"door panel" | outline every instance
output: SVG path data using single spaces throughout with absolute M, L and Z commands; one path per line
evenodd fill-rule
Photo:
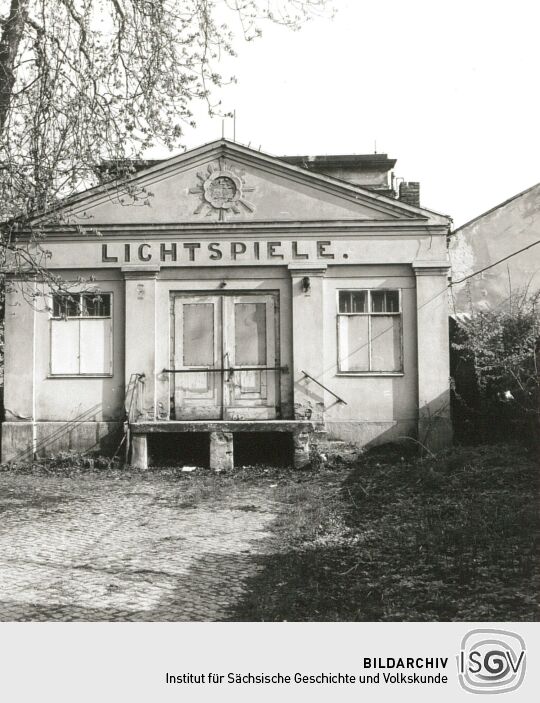
M 175 332 L 174 337 L 174 370 L 183 372 L 174 374 L 174 393 L 175 415 L 176 419 L 221 419 L 222 393 L 221 373 L 206 369 L 221 369 L 222 362 L 220 338 L 221 310 L 219 296 L 202 296 L 192 297 L 176 296 L 174 303 Z M 198 367 L 203 367 L 199 373 L 195 371 Z
M 277 322 L 276 298 L 270 294 L 247 294 L 243 295 L 222 295 L 176 296 L 174 300 L 174 379 L 174 395 L 175 417 L 179 419 L 271 419 L 277 416 L 276 410 L 280 372 L 267 368 L 278 366 L 276 326 Z
M 275 325 L 276 321 L 275 300 L 273 295 L 254 295 L 236 296 L 225 299 L 225 329 L 224 333 L 231 366 L 234 370 L 230 378 L 224 397 L 224 419 L 271 419 L 276 417 L 276 388 L 279 381 L 279 372 L 267 369 L 277 365 Z

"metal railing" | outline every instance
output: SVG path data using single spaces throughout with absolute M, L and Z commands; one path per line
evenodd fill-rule
M 317 384 L 326 391 L 336 398 L 339 403 L 347 404 L 347 402 L 342 398 L 311 375 L 304 370 L 301 370 L 301 373 L 306 377 Z
M 236 367 L 231 366 L 227 367 L 209 367 L 195 368 L 173 369 L 163 369 L 162 373 L 176 374 L 191 373 L 220 373 L 225 381 L 230 381 L 235 372 L 250 371 L 270 371 L 279 372 L 285 374 L 289 372 L 288 366 L 246 366 Z
M 141 391 L 144 384 L 145 373 L 132 373 L 126 389 L 125 402 L 126 419 L 128 423 L 134 422 L 142 413 L 142 408 L 140 407 L 142 399 L 142 395 Z
M 288 366 L 242 366 L 238 367 L 222 367 L 224 368 L 209 367 L 176 369 L 163 369 L 162 372 L 165 373 L 177 374 L 182 373 L 219 373 L 241 371 L 279 371 L 282 373 L 288 373 Z

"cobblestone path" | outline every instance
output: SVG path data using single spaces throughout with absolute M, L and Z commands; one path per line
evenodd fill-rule
M 275 516 L 276 507 L 272 500 L 272 487 L 241 483 L 227 487 L 226 497 L 221 496 L 219 483 L 206 478 L 195 491 L 190 482 L 145 479 L 119 480 L 99 477 L 69 478 L 6 475 L 0 475 L 0 620 L 80 620 L 187 621 L 225 619 L 243 594 L 246 580 L 258 570 L 256 555 L 264 552 L 269 524 Z

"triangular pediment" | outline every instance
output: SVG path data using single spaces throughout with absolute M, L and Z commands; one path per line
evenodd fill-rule
M 90 227 L 105 225 L 138 225 L 248 223 L 364 222 L 416 220 L 425 224 L 444 224 L 447 219 L 429 211 L 413 207 L 336 179 L 309 172 L 270 156 L 226 140 L 221 140 L 160 162 L 135 174 L 126 181 L 113 181 L 80 194 L 61 208 L 64 222 Z

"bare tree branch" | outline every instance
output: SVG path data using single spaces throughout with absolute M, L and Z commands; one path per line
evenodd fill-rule
M 157 144 L 180 149 L 186 124 L 193 125 L 192 105 L 196 101 L 205 101 L 211 114 L 216 108 L 214 92 L 228 83 L 217 70 L 222 54 L 234 55 L 235 34 L 250 40 L 260 35 L 260 22 L 275 22 L 295 29 L 308 19 L 327 9 L 332 0 L 227 0 L 75 0 L 0 0 L 0 224 L 0 276 L 23 270 L 40 275 L 52 285 L 54 277 L 46 271 L 48 260 L 45 249 L 34 246 L 44 237 L 45 228 L 33 224 L 36 213 L 45 213 L 49 225 L 61 218 L 60 201 L 95 184 L 103 162 L 124 164 L 130 159 L 142 158 L 149 147 Z M 130 194 L 135 202 L 146 202 L 149 195 L 135 191 Z M 24 229 L 34 245 L 27 248 L 19 236 Z

